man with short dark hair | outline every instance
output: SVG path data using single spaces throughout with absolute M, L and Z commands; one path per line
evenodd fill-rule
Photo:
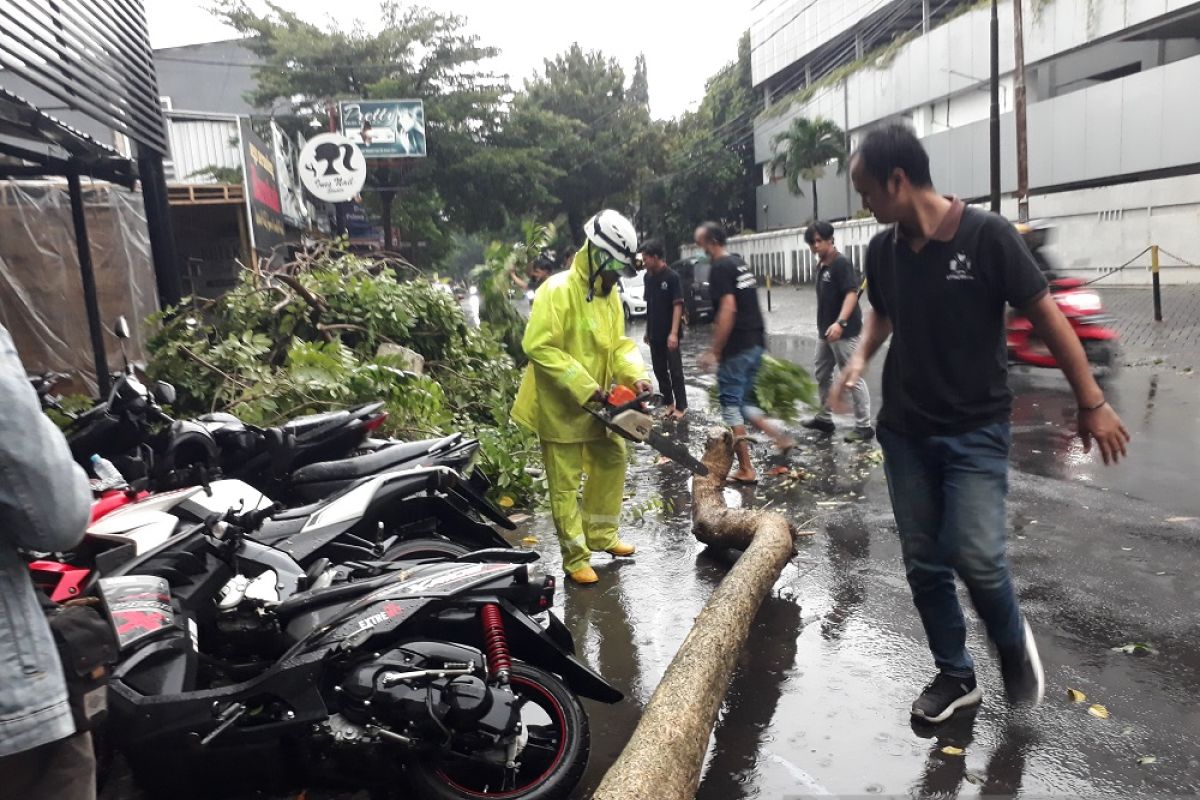
M 1048 292 L 1046 280 L 1011 224 L 1001 217 L 964 206 L 960 199 L 938 195 L 931 182 L 928 156 L 912 130 L 893 123 L 868 133 L 851 159 L 851 180 L 878 222 L 893 225 L 871 239 L 866 264 L 871 309 L 866 318 L 862 341 L 835 387 L 831 403 L 837 406 L 841 392 L 858 382 L 870 358 L 890 335 L 878 432 L 908 580 L 938 672 L 912 706 L 912 716 L 930 722 L 942 722 L 959 709 L 981 702 L 973 661 L 966 647 L 966 625 L 955 587 L 955 572 L 963 581 L 998 653 L 1006 692 L 1011 703 L 1037 705 L 1044 693 L 1044 675 L 1031 629 L 1020 612 L 1006 556 L 1006 510 L 1011 394 L 1007 384 L 1005 305 L 1013 306 L 1029 319 L 1067 377 L 1078 401 L 1078 432 L 1088 453 L 1094 439 L 1106 464 L 1124 457 L 1129 435 L 1093 377 L 1078 338 Z
M 853 264 L 837 250 L 834 241 L 834 228 L 828 221 L 817 221 L 806 229 L 804 237 L 819 265 L 815 283 L 817 298 L 818 338 L 815 361 L 815 376 L 818 382 L 822 410 L 814 417 L 802 423 L 804 427 L 832 435 L 835 428 L 827 401 L 835 367 L 842 370 L 857 348 L 862 327 L 862 316 L 858 301 L 859 282 Z M 874 438 L 875 432 L 871 425 L 870 396 L 865 379 L 861 378 L 851 390 L 855 416 L 855 428 L 844 439 L 851 442 L 866 442 Z
M 732 429 L 739 468 L 729 477 L 734 483 L 748 485 L 757 483 L 757 474 L 751 461 L 746 426 L 747 421 L 771 437 L 778 449 L 785 452 L 796 443 L 783 432 L 767 422 L 765 413 L 750 402 L 765 349 L 765 327 L 758 299 L 756 279 L 741 257 L 726 250 L 727 235 L 723 227 L 716 222 L 705 222 L 696 229 L 693 239 L 711 260 L 710 291 L 715 313 L 714 331 L 710 347 L 699 359 L 699 367 L 708 370 L 716 367 L 723 422 Z
M 678 420 L 685 416 L 688 406 L 679 346 L 682 335 L 682 318 L 684 302 L 680 277 L 666 264 L 664 247 L 661 241 L 654 239 L 644 242 L 639 250 L 645 270 L 644 280 L 647 315 L 645 340 L 650 349 L 653 369 L 670 418 Z

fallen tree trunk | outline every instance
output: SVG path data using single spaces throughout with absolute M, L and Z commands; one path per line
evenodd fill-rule
M 793 552 L 793 536 L 787 519 L 776 513 L 726 508 L 722 490 L 733 461 L 733 444 L 730 432 L 715 427 L 709 433 L 704 460 L 711 474 L 693 479 L 693 532 L 699 541 L 714 547 L 744 549 L 743 554 L 711 596 L 669 666 L 623 752 L 604 777 L 593 798 L 597 800 L 687 800 L 696 794 L 707 746 L 723 699 L 756 612 Z

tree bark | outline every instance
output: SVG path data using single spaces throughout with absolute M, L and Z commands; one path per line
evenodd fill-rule
M 695 796 L 709 738 L 757 609 L 793 553 L 793 535 L 788 520 L 776 513 L 726 508 L 722 488 L 733 463 L 733 439 L 728 429 L 710 429 L 704 460 L 711 474 L 693 479 L 693 535 L 709 546 L 745 550 L 710 598 L 668 668 L 622 754 L 606 774 L 592 800 L 687 800 Z
M 813 223 L 814 223 L 820 220 L 817 191 L 817 182 L 815 179 L 811 181 L 811 185 L 813 197 Z
M 380 193 L 381 209 L 381 214 L 383 226 L 384 240 L 384 250 L 387 252 L 392 252 L 394 248 L 393 222 L 392 218 L 393 202 L 396 194 L 394 190 L 385 190 Z

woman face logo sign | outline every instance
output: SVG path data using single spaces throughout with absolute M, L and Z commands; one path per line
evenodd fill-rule
M 306 142 L 299 159 L 300 173 L 304 186 L 316 197 L 327 202 L 345 202 L 353 199 L 361 190 L 365 182 L 366 172 L 366 161 L 360 149 L 346 137 L 336 133 L 324 133 Z

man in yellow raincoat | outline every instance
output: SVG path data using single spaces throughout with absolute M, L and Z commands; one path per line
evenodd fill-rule
M 625 335 L 623 311 L 615 287 L 623 268 L 632 262 L 637 245 L 633 223 L 615 211 L 605 209 L 585 223 L 586 244 L 576 253 L 570 269 L 551 276 L 538 288 L 522 344 L 529 361 L 512 412 L 513 419 L 539 435 L 545 464 L 552 514 L 560 541 L 566 574 L 579 584 L 594 583 L 599 579 L 590 565 L 591 552 L 604 551 L 616 556 L 631 556 L 636 548 L 619 540 L 618 529 L 627 463 L 624 442 L 584 410 L 585 403 L 601 400 L 612 384 L 631 386 L 640 392 L 650 390 L 647 370 L 635 343 Z M 581 506 L 578 495 L 583 474 L 587 475 Z

